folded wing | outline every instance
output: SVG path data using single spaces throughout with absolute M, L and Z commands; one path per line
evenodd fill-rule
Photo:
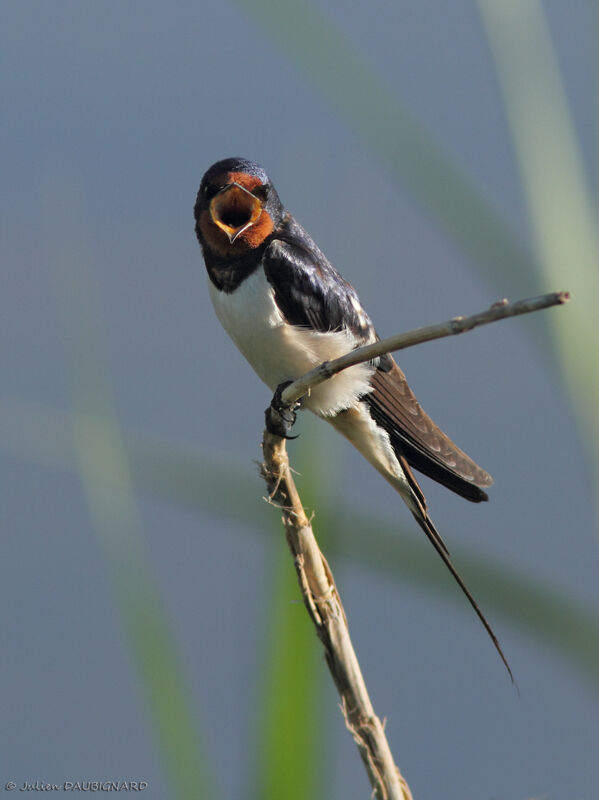
M 492 485 L 493 478 L 451 441 L 423 410 L 411 390 L 403 373 L 391 356 L 387 356 L 372 378 L 373 391 L 364 398 L 375 421 L 387 431 L 396 454 L 405 456 L 410 466 L 472 502 L 479 502 L 489 499 L 483 488 Z

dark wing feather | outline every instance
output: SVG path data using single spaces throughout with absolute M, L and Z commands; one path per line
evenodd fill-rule
M 288 217 L 282 229 L 266 248 L 263 258 L 264 272 L 273 289 L 276 303 L 289 324 L 303 326 L 323 332 L 348 328 L 360 343 L 375 341 L 376 335 L 372 323 L 364 310 L 353 287 L 342 278 L 303 229 L 292 217 Z M 469 500 L 477 502 L 489 499 L 482 488 L 492 484 L 492 478 L 450 440 L 422 409 L 408 385 L 406 377 L 389 354 L 381 358 L 372 379 L 373 391 L 364 397 L 376 422 L 387 431 L 398 457 L 403 454 L 411 466 Z
M 357 294 L 351 285 L 340 276 L 305 231 L 294 221 L 290 220 L 265 251 L 262 262 L 267 279 L 273 288 L 276 302 L 288 324 L 307 327 L 320 332 L 335 331 L 348 328 L 360 342 L 374 341 L 375 333 L 370 319 L 361 307 Z
M 490 475 L 482 469 L 450 440 L 421 408 L 409 386 L 403 373 L 390 356 L 385 369 L 378 369 L 372 377 L 373 392 L 364 398 L 368 405 L 372 416 L 389 434 L 392 445 L 398 454 L 403 454 L 412 467 L 442 484 L 470 501 L 477 502 L 489 499 L 481 487 L 490 486 L 493 481 Z

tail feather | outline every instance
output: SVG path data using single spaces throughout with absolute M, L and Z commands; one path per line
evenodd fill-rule
M 493 630 L 453 564 L 448 549 L 429 516 L 425 497 L 413 474 L 407 458 L 398 447 L 394 447 L 387 432 L 379 426 L 364 403 L 360 403 L 326 420 L 331 424 L 350 441 L 394 488 L 401 496 L 466 597 L 482 623 L 501 658 L 513 683 L 514 679 L 512 672 Z
M 431 519 L 426 508 L 426 501 L 420 487 L 416 481 L 407 462 L 404 457 L 400 457 L 400 463 L 413 491 L 412 500 L 409 504 L 412 514 L 443 561 L 445 565 L 464 594 L 485 628 L 510 676 L 511 682 L 515 683 L 513 673 L 491 626 L 451 560 L 449 551 Z
M 412 511 L 413 516 L 423 530 L 473 608 L 485 628 L 510 676 L 512 683 L 515 683 L 513 674 L 505 655 L 491 626 L 453 564 L 445 549 L 440 544 L 440 537 L 427 513 L 422 514 L 417 512 Z

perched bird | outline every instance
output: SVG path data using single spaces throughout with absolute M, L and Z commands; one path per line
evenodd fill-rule
M 273 390 L 305 373 L 325 360 L 330 360 L 379 338 L 353 287 L 340 276 L 308 234 L 285 208 L 262 166 L 241 158 L 229 158 L 213 164 L 203 176 L 195 205 L 195 228 L 208 272 L 211 299 L 220 322 L 261 379 Z M 421 408 L 398 365 L 389 354 L 373 361 L 350 367 L 312 390 L 301 404 L 331 424 L 351 442 L 382 475 L 396 489 L 461 588 L 484 625 L 508 671 L 513 676 L 495 634 L 450 559 L 449 552 L 428 513 L 425 497 L 412 472 L 412 467 L 474 503 L 489 499 L 484 489 L 492 484 L 492 478 L 448 438 Z

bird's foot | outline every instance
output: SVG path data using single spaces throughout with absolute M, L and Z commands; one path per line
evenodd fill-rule
M 279 437 L 290 440 L 298 438 L 298 436 L 290 436 L 289 433 L 296 421 L 297 414 L 297 410 L 300 406 L 299 400 L 290 406 L 282 403 L 281 396 L 286 387 L 290 385 L 293 381 L 288 381 L 280 384 L 275 391 L 270 405 L 265 412 L 265 421 L 268 432 Z

